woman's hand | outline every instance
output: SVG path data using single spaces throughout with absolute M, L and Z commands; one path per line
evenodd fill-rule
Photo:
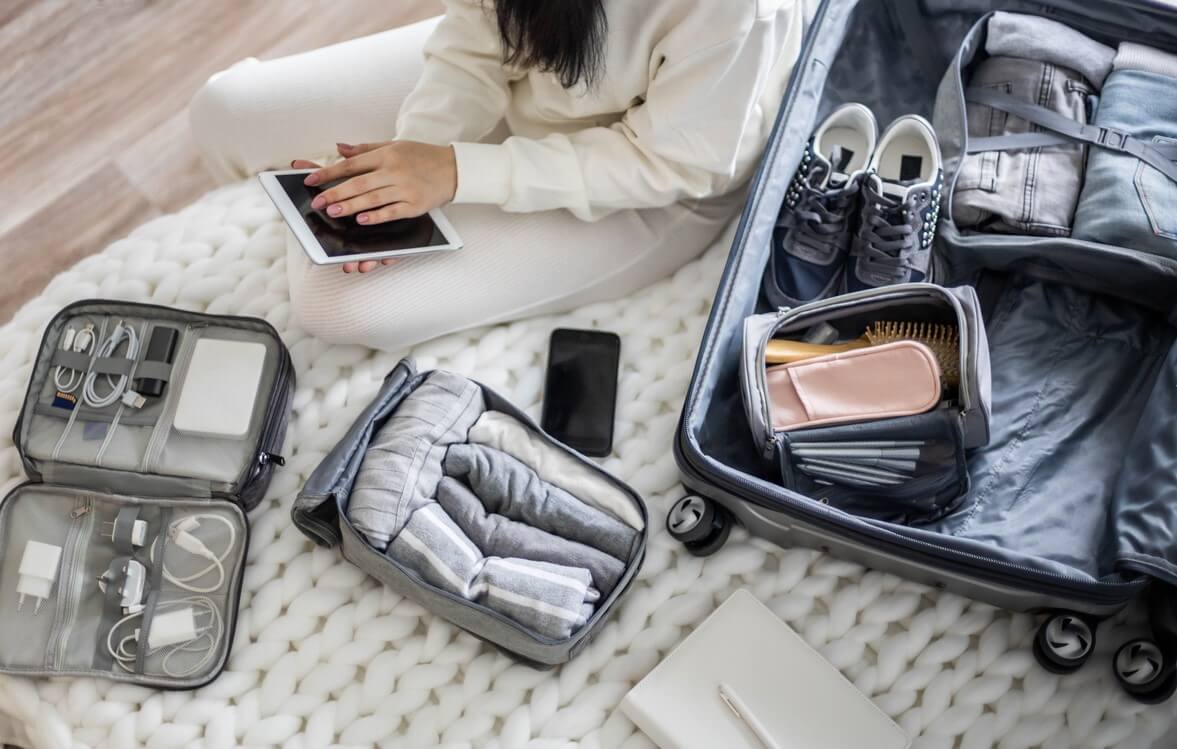
M 297 168 L 315 168 L 304 180 L 306 185 L 314 186 L 345 178 L 351 178 L 317 196 L 312 202 L 312 208 L 325 211 L 332 217 L 356 216 L 357 223 L 369 225 L 419 216 L 452 200 L 457 186 L 456 163 L 453 148 L 408 141 L 354 145 L 337 143 L 338 152 L 346 159 L 323 169 L 310 162 L 298 160 L 291 164 Z M 378 266 L 376 260 L 359 263 L 344 263 L 344 272 L 366 272 Z

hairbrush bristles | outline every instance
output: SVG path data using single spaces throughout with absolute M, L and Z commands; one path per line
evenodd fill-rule
M 955 326 L 946 324 L 921 322 L 876 321 L 866 331 L 864 336 L 872 346 L 906 340 L 916 341 L 928 347 L 935 356 L 945 379 L 949 384 L 958 385 L 960 377 L 959 332 Z

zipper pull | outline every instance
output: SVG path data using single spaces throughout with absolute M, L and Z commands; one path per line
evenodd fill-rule
M 71 513 L 71 518 L 76 520 L 89 512 L 91 508 L 88 504 L 74 509 Z
M 286 461 L 284 457 L 280 455 L 271 453 L 266 451 L 261 451 L 258 456 L 258 462 L 261 467 L 271 463 L 284 468 Z

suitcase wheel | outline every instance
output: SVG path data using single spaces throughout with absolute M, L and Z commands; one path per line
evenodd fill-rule
M 1155 641 L 1145 638 L 1137 638 L 1126 643 L 1117 650 L 1113 660 L 1114 675 L 1124 691 L 1140 702 L 1146 704 L 1157 704 L 1167 701 L 1177 690 L 1177 666 L 1171 659 L 1167 660 L 1159 645 Z
M 695 556 L 708 556 L 719 550 L 727 540 L 731 529 L 731 520 L 726 510 L 712 500 L 696 495 L 687 495 L 676 502 L 667 515 L 666 526 L 672 537 L 684 544 L 688 551 Z
M 1069 674 L 1078 670 L 1088 659 L 1094 650 L 1095 640 L 1095 628 L 1089 621 L 1079 615 L 1068 613 L 1059 613 L 1052 616 L 1041 625 L 1035 638 L 1033 652 L 1038 663 L 1049 672 L 1061 675 Z

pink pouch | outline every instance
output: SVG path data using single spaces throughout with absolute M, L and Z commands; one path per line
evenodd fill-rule
M 941 396 L 941 372 L 934 355 L 928 346 L 912 341 L 898 342 L 833 354 L 766 368 L 766 378 L 772 427 L 776 432 L 806 427 L 914 415 L 931 410 L 939 403 Z

